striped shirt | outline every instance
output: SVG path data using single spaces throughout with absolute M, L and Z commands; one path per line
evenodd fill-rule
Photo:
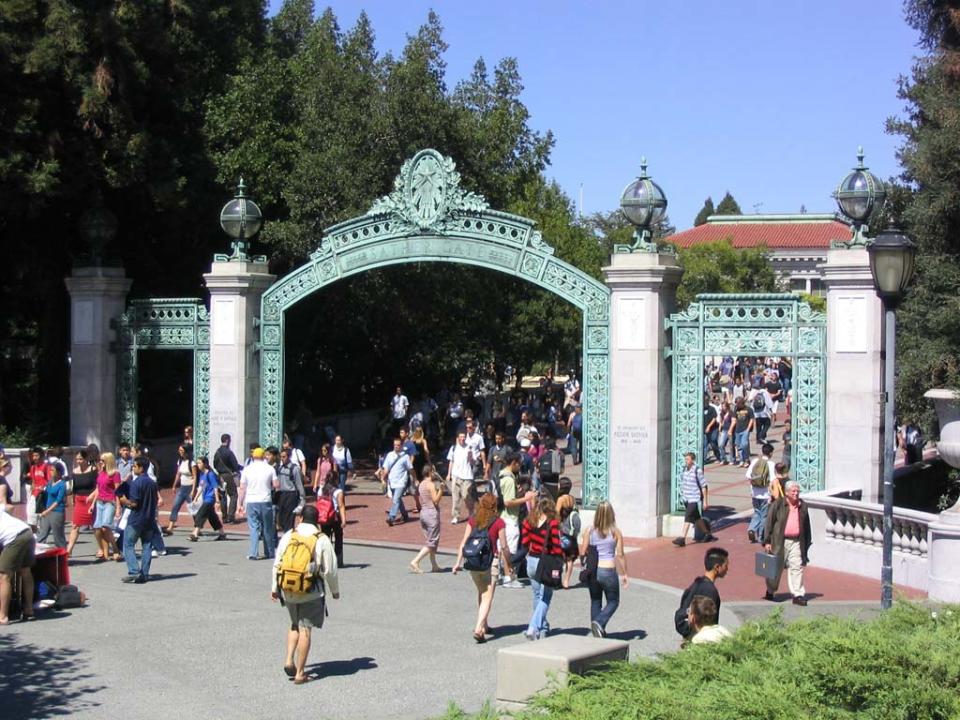
M 697 502 L 701 500 L 701 488 L 707 488 L 707 483 L 703 475 L 703 471 L 698 466 L 694 465 L 692 467 L 684 469 L 681 479 L 681 490 L 682 496 L 685 502 Z
M 550 532 L 549 545 L 549 555 L 562 555 L 562 549 L 560 535 L 560 524 L 556 519 L 547 521 L 539 527 L 531 527 L 528 521 L 524 519 L 521 530 L 521 543 L 529 547 L 529 556 L 537 557 L 542 556 L 546 542 L 548 527 Z

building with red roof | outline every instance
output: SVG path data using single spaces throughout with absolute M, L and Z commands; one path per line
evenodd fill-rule
M 833 241 L 848 241 L 852 238 L 851 228 L 834 213 L 818 214 L 786 214 L 718 215 L 709 216 L 705 224 L 672 235 L 663 240 L 681 249 L 729 238 L 735 249 L 764 247 L 768 250 L 773 268 L 783 279 L 790 290 L 818 294 L 823 294 L 822 277 L 818 266 L 826 261 L 826 252 Z

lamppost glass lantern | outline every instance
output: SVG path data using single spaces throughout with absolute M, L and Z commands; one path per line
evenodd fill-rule
M 886 195 L 886 189 L 884 183 L 867 169 L 863 162 L 864 158 L 863 148 L 861 146 L 858 150 L 858 164 L 841 182 L 834 195 L 836 199 L 841 213 L 850 220 L 855 232 L 850 245 L 864 245 L 866 241 L 865 233 L 869 229 L 866 223 L 874 209 L 883 205 Z
M 108 209 L 97 203 L 83 212 L 79 220 L 79 232 L 87 244 L 90 262 L 95 266 L 102 266 L 104 258 L 104 252 L 106 248 L 116 235 L 118 227 L 118 221 L 115 215 Z
M 877 235 L 867 246 L 874 285 L 876 292 L 886 307 L 894 308 L 899 305 L 913 276 L 917 246 L 898 228 L 891 227 Z
M 262 224 L 262 214 L 256 203 L 246 197 L 245 192 L 245 185 L 241 177 L 237 188 L 237 192 L 234 198 L 223 206 L 220 216 L 220 223 L 223 230 L 234 239 L 231 244 L 233 251 L 228 260 L 246 261 L 250 241 L 260 229 Z
M 656 252 L 658 248 L 655 241 L 651 241 L 651 228 L 655 228 L 664 217 L 668 202 L 663 190 L 648 175 L 646 158 L 641 159 L 641 172 L 638 178 L 627 186 L 621 196 L 621 208 L 628 221 L 635 226 L 634 241 L 632 245 L 615 245 L 615 252 L 633 252 L 637 250 Z

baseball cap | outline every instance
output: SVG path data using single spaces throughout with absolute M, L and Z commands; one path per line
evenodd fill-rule
M 264 456 L 264 449 L 260 447 L 255 447 L 251 453 L 251 457 L 255 459 L 262 459 Z

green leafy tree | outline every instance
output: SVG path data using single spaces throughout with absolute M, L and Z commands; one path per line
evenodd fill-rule
M 742 213 L 740 206 L 728 190 L 718 205 L 717 204 L 715 214 L 720 215 L 741 215 Z
M 219 89 L 239 60 L 252 54 L 263 38 L 263 4 L 258 0 L 180 0 L 174 3 L 117 0 L 98 2 L 0 0 L 0 192 L 0 225 L 8 258 L 13 258 L 0 291 L 0 311 L 7 343 L 0 360 L 0 423 L 31 426 L 40 437 L 63 440 L 67 433 L 67 297 L 62 280 L 74 262 L 83 261 L 89 250 L 77 229 L 84 210 L 100 205 L 118 217 L 119 233 L 105 252 L 108 262 L 125 265 L 134 280 L 134 293 L 196 294 L 201 282 L 198 271 L 220 239 L 212 231 L 223 196 L 197 129 L 202 126 L 204 100 Z
M 678 262 L 684 270 L 677 292 L 678 307 L 685 307 L 695 300 L 696 295 L 702 293 L 724 293 L 781 292 L 783 288 L 770 263 L 766 248 L 735 249 L 730 238 L 678 250 Z
M 935 422 L 931 407 L 922 394 L 933 387 L 960 387 L 960 307 L 956 302 L 960 289 L 960 125 L 954 120 L 960 103 L 960 16 L 955 3 L 932 0 L 911 0 L 905 3 L 906 20 L 921 34 L 921 45 L 927 53 L 915 61 L 910 76 L 900 78 L 899 97 L 906 102 L 906 117 L 888 119 L 888 131 L 902 136 L 903 142 L 898 155 L 903 168 L 903 188 L 896 186 L 894 211 L 919 247 L 915 279 L 898 314 L 897 382 L 897 408 L 902 418 L 918 418 L 929 427 Z
M 694 226 L 699 226 L 706 223 L 709 216 L 716 214 L 716 210 L 713 203 L 712 198 L 708 196 L 705 201 L 703 206 L 696 216 L 694 222 Z

